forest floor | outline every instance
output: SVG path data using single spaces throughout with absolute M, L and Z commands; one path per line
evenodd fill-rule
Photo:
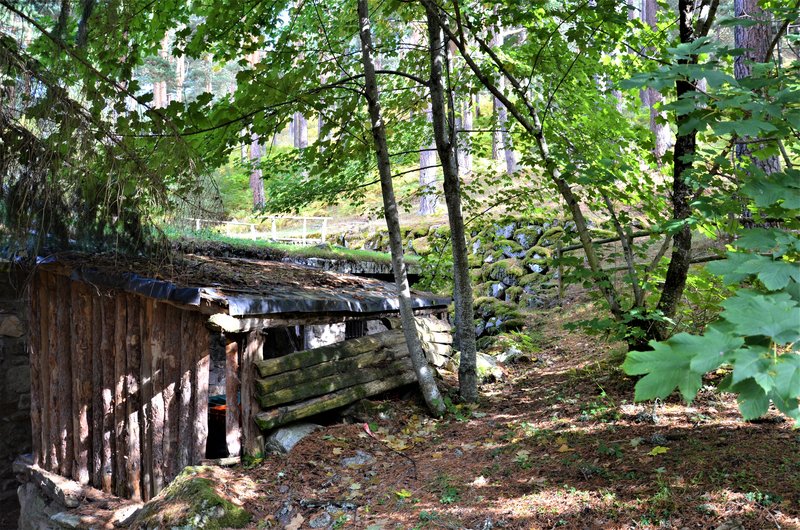
M 408 395 L 379 401 L 367 423 L 333 424 L 308 436 L 286 456 L 272 455 L 234 472 L 248 487 L 229 486 L 255 516 L 252 528 L 480 529 L 505 528 L 548 529 L 710 528 L 719 530 L 800 528 L 800 433 L 774 411 L 758 422 L 745 422 L 739 416 L 733 396 L 717 394 L 709 385 L 690 406 L 673 397 L 662 403 L 632 404 L 634 382 L 618 369 L 621 347 L 574 331 L 565 331 L 562 324 L 592 310 L 581 304 L 529 314 L 529 360 L 506 366 L 503 380 L 483 385 L 480 403 L 474 408 L 451 406 L 444 420 L 429 419 L 421 405 Z M 457 382 L 449 377 L 444 384 L 453 393 Z

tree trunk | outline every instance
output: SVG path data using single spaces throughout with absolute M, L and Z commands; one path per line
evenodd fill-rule
M 393 270 L 396 284 L 404 333 L 412 362 L 423 396 L 432 414 L 437 417 L 444 414 L 445 406 L 435 381 L 433 372 L 428 363 L 417 335 L 410 295 L 406 266 L 404 262 L 398 210 L 393 188 L 390 159 L 386 141 L 385 128 L 381 112 L 378 88 L 372 55 L 374 50 L 372 43 L 368 4 L 367 0 L 358 0 L 358 10 L 361 48 L 365 79 L 365 93 L 368 103 L 382 192 L 385 217 L 389 234 Z
M 473 157 L 470 151 L 469 132 L 456 132 L 457 144 L 457 150 L 459 175 L 463 176 L 471 173 L 473 165 Z M 469 131 L 473 129 L 473 108 L 471 96 L 462 101 L 460 107 L 460 116 L 456 118 L 456 131 L 462 130 Z
M 308 145 L 308 124 L 306 119 L 301 112 L 295 112 L 293 116 L 292 126 L 294 131 L 293 138 L 293 144 L 295 148 L 302 149 L 306 148 Z
M 654 107 L 664 99 L 657 90 L 650 88 L 642 91 L 642 103 L 649 107 L 650 117 L 650 128 L 654 136 L 654 155 L 660 165 L 663 157 L 672 144 L 672 137 L 669 127 L 666 122 L 666 113 L 660 112 Z M 641 19 L 653 29 L 657 28 L 657 12 L 658 6 L 656 0 L 642 0 Z
M 251 137 L 250 152 L 251 172 L 249 182 L 253 197 L 253 205 L 256 210 L 264 206 L 265 200 L 263 181 L 263 175 L 260 166 L 262 155 L 262 150 L 259 137 L 254 132 Z
M 769 48 L 773 37 L 773 31 L 767 14 L 758 5 L 757 0 L 734 0 L 735 17 L 759 22 L 750 26 L 734 26 L 734 47 L 744 49 L 744 53 L 736 57 L 734 61 L 734 73 L 737 80 L 746 78 L 751 75 L 751 63 L 759 63 L 768 61 Z M 743 137 L 735 146 L 736 157 L 740 164 L 752 164 L 767 174 L 781 171 L 781 164 L 778 156 L 772 156 L 764 158 L 754 157 L 752 153 L 754 145 L 756 150 L 763 147 L 760 143 L 752 143 L 754 139 L 749 137 Z M 742 211 L 745 227 L 753 227 L 752 214 L 745 204 Z
M 431 62 L 430 86 L 432 115 L 435 141 L 443 169 L 445 198 L 447 205 L 453 260 L 454 294 L 456 330 L 456 341 L 461 352 L 459 368 L 459 391 L 461 399 L 466 402 L 477 402 L 476 342 L 473 307 L 473 297 L 469 269 L 464 222 L 462 215 L 460 181 L 455 146 L 452 141 L 457 137 L 450 126 L 446 111 L 442 71 L 443 53 L 443 45 L 440 26 L 435 13 L 428 12 L 429 47 Z M 466 116 L 470 112 L 466 112 L 461 115 Z M 464 105 L 462 112 L 467 109 Z
M 176 58 L 176 100 L 180 102 L 184 101 L 185 97 L 184 96 L 186 70 L 185 67 L 185 55 L 181 55 Z
M 671 257 L 657 308 L 665 317 L 670 318 L 674 316 L 683 293 L 691 261 L 692 232 L 688 222 L 691 212 L 691 189 L 687 181 L 691 170 L 696 149 L 696 131 L 678 134 L 674 147 L 673 158 L 673 177 L 672 192 L 673 220 L 682 223 L 681 227 L 673 236 L 673 245 Z M 693 0 L 679 0 L 679 33 L 681 43 L 691 43 L 699 36 L 694 33 L 694 11 Z M 663 321 L 649 326 L 646 330 L 646 339 L 665 340 L 670 333 Z M 676 85 L 676 99 L 678 100 L 697 89 L 690 80 L 677 80 Z M 677 116 L 676 122 L 678 129 L 691 117 L 686 114 Z M 694 58 L 681 60 L 683 64 L 694 63 L 698 59 Z
M 438 198 L 436 192 L 436 155 L 436 146 L 435 142 L 426 142 L 420 147 L 423 149 L 420 153 L 419 186 L 420 198 L 419 215 L 425 216 L 434 214 L 437 206 Z M 428 122 L 432 123 L 432 111 L 429 105 L 425 113 Z

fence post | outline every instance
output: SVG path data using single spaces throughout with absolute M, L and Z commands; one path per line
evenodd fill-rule
M 195 219 L 195 229 L 196 231 L 200 231 L 201 227 L 201 223 L 200 219 Z
M 303 224 L 302 241 L 304 246 L 306 245 L 307 231 L 307 218 L 303 218 Z
M 324 218 L 322 222 L 321 237 L 321 244 L 325 244 L 327 237 L 327 218 Z
M 276 219 L 273 217 L 271 220 L 271 225 L 272 239 L 273 241 L 277 241 L 277 236 Z
M 250 233 L 252 241 L 257 239 L 255 228 L 255 224 L 250 224 Z

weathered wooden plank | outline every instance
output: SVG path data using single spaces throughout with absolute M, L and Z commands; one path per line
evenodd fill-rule
M 256 422 L 262 430 L 268 430 L 275 427 L 330 410 L 344 406 L 364 398 L 378 394 L 416 381 L 416 374 L 412 371 L 406 371 L 396 375 L 345 389 L 306 401 L 263 412 L 256 415 Z
M 103 429 L 104 413 L 103 358 L 101 352 L 102 337 L 104 324 L 102 306 L 102 293 L 91 291 L 92 311 L 91 338 L 91 364 L 92 368 L 91 383 L 91 423 L 92 441 L 91 470 L 90 484 L 97 489 L 102 489 L 103 479 Z
M 191 463 L 192 448 L 194 438 L 192 430 L 194 425 L 194 410 L 192 398 L 192 377 L 196 356 L 194 349 L 196 341 L 194 336 L 195 332 L 194 320 L 199 317 L 188 311 L 181 311 L 181 345 L 179 349 L 180 361 L 180 382 L 178 396 L 179 405 L 178 422 L 177 466 L 179 472 Z
M 391 348 L 381 347 L 376 350 L 365 353 L 346 359 L 322 363 L 297 370 L 294 370 L 255 380 L 255 391 L 257 395 L 265 396 L 277 391 L 294 387 L 301 384 L 336 374 L 353 372 L 371 365 L 382 363 L 388 360 L 403 357 L 408 357 L 408 350 L 402 345 L 398 345 Z
M 40 446 L 42 452 L 40 466 L 51 472 L 58 472 L 57 461 L 54 465 L 55 450 L 52 428 L 54 424 L 51 420 L 51 414 L 56 412 L 51 407 L 51 362 L 55 362 L 55 353 L 53 349 L 54 325 L 54 295 L 52 275 L 39 270 L 37 274 L 37 285 L 40 315 L 39 326 L 39 341 L 42 351 L 40 357 L 41 423 L 41 433 Z
M 129 492 L 127 475 L 126 458 L 128 440 L 126 399 L 127 367 L 126 343 L 127 323 L 127 306 L 124 294 L 118 292 L 114 299 L 114 316 L 115 322 L 112 346 L 114 354 L 114 414 L 115 428 L 114 435 L 115 439 L 113 471 L 114 475 L 114 493 L 121 497 L 127 497 Z
M 264 440 L 255 422 L 255 415 L 260 409 L 254 395 L 255 389 L 254 385 L 256 368 L 253 362 L 261 359 L 264 342 L 264 336 L 259 332 L 252 332 L 246 335 L 242 356 L 242 360 L 240 368 L 241 378 L 241 383 L 242 435 L 243 454 L 254 457 L 263 453 L 264 447 Z
M 163 445 L 164 441 L 164 411 L 163 380 L 163 365 L 166 328 L 166 305 L 156 301 L 153 308 L 153 318 L 150 324 L 151 341 L 151 369 L 152 391 L 150 402 L 151 406 L 150 415 L 150 434 L 152 441 L 152 465 L 151 474 L 152 486 L 154 495 L 159 493 L 165 486 Z
M 90 349 L 92 316 L 91 302 L 87 286 L 80 282 L 72 281 L 70 285 L 71 309 L 71 350 L 73 406 L 72 416 L 73 452 L 73 462 L 72 479 L 84 485 L 89 484 L 89 453 L 90 449 L 89 414 L 91 403 L 91 353 Z
M 125 297 L 127 313 L 126 340 L 126 386 L 127 442 L 127 449 L 126 472 L 130 499 L 137 501 L 142 500 L 140 422 L 142 421 L 140 383 L 141 359 L 142 355 L 140 325 L 140 313 L 144 298 L 126 293 Z
M 377 334 L 308 350 L 298 351 L 278 358 L 262 360 L 255 363 L 260 375 L 263 377 L 303 368 L 324 362 L 328 362 L 355 356 L 364 353 L 376 350 L 382 346 L 384 339 Z
M 56 334 L 58 363 L 55 375 L 58 381 L 57 394 L 54 400 L 54 404 L 58 411 L 59 474 L 65 477 L 71 477 L 73 466 L 73 430 L 72 419 L 75 412 L 73 408 L 73 371 L 71 349 L 71 311 L 70 280 L 66 277 L 58 275 L 56 279 L 57 298 L 56 303 Z
M 177 392 L 180 379 L 180 351 L 181 345 L 180 341 L 181 317 L 182 310 L 171 306 L 166 306 L 166 343 L 163 360 L 164 429 L 163 451 L 165 470 L 164 469 L 165 482 L 168 483 L 178 474 L 177 451 L 179 428 L 179 406 Z
M 152 481 L 152 426 L 151 421 L 152 411 L 151 404 L 153 385 L 151 374 L 152 366 L 152 342 L 151 333 L 154 316 L 155 300 L 145 299 L 143 309 L 140 313 L 140 330 L 142 346 L 142 356 L 140 366 L 140 385 L 142 416 L 142 422 L 140 426 L 141 442 L 142 474 L 142 492 L 143 500 L 147 501 L 154 496 Z
M 29 303 L 28 328 L 30 332 L 30 339 L 28 343 L 31 385 L 31 419 L 32 441 L 32 457 L 33 465 L 44 467 L 42 436 L 42 401 L 41 356 L 43 355 L 41 343 L 41 335 L 36 326 L 41 326 L 40 293 L 40 282 L 38 274 L 34 274 L 28 287 L 28 299 Z
M 113 457 L 116 448 L 115 411 L 115 393 L 116 389 L 115 368 L 115 355 L 114 340 L 116 328 L 115 303 L 111 292 L 102 294 L 100 298 L 101 324 L 100 356 L 102 360 L 102 425 L 101 483 L 100 489 L 110 495 L 114 490 L 114 462 Z
M 193 343 L 194 355 L 194 371 L 192 380 L 194 405 L 194 434 L 192 454 L 192 464 L 197 464 L 206 457 L 206 453 L 208 433 L 208 415 L 210 352 L 210 335 L 203 322 L 196 318 L 194 322 L 194 339 Z
M 241 385 L 239 377 L 239 344 L 237 338 L 226 336 L 227 341 L 225 351 L 226 357 L 226 442 L 229 456 L 235 456 L 240 455 L 241 449 L 241 410 L 239 400 L 239 394 Z
M 341 390 L 353 386 L 381 379 L 412 368 L 410 358 L 407 357 L 391 361 L 365 367 L 359 370 L 341 372 L 327 377 L 317 378 L 310 374 L 308 379 L 305 383 L 266 394 L 258 395 L 257 399 L 263 410 L 283 404 L 295 402 Z

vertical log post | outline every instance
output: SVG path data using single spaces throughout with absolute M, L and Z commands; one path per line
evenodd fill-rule
M 241 451 L 241 410 L 239 400 L 240 383 L 239 374 L 239 344 L 236 337 L 232 336 L 226 336 L 226 346 L 225 348 L 226 358 L 226 445 L 230 456 L 239 456 Z
M 52 423 L 50 415 L 53 411 L 51 404 L 51 384 L 50 380 L 51 370 L 51 356 L 54 356 L 51 339 L 53 324 L 52 301 L 52 277 L 49 273 L 39 272 L 37 285 L 38 293 L 40 317 L 39 343 L 42 350 L 39 357 L 40 367 L 41 407 L 41 434 L 40 445 L 42 454 L 40 464 L 44 469 L 52 472 L 57 470 L 57 462 L 54 466 L 53 460 L 55 452 L 53 445 Z
M 254 388 L 255 368 L 254 361 L 262 359 L 262 353 L 264 342 L 264 336 L 259 330 L 247 334 L 240 367 L 241 379 L 241 387 L 240 391 L 242 416 L 242 432 L 241 432 L 244 455 L 256 457 L 264 453 L 264 439 L 254 420 L 255 416 L 260 410 L 254 396 Z
M 178 397 L 179 406 L 178 419 L 177 468 L 178 473 L 191 463 L 193 438 L 194 414 L 192 384 L 192 375 L 194 371 L 194 363 L 196 356 L 193 347 L 195 343 L 193 320 L 196 316 L 186 311 L 181 311 L 181 326 L 180 330 L 181 346 L 176 353 L 180 358 L 180 379 Z
M 180 378 L 180 355 L 181 344 L 180 340 L 181 322 L 181 315 L 183 311 L 168 305 L 166 320 L 167 331 L 166 336 L 166 344 L 163 361 L 164 430 L 163 451 L 165 468 L 164 473 L 166 483 L 170 481 L 178 474 L 177 451 L 179 428 L 178 386 Z
M 41 378 L 40 373 L 41 337 L 39 333 L 31 332 L 28 344 L 31 385 L 31 414 L 32 452 L 33 464 L 38 466 L 43 462 L 41 438 L 42 434 L 41 399 Z M 40 323 L 40 305 L 38 289 L 38 275 L 34 275 L 28 288 L 29 311 L 28 318 L 28 328 L 33 331 Z
M 128 496 L 128 487 L 126 461 L 126 456 L 128 445 L 126 398 L 127 361 L 126 350 L 127 306 L 124 294 L 115 292 L 114 303 L 114 332 L 112 344 L 114 363 L 114 449 L 113 458 L 114 494 L 123 498 Z
M 72 379 L 72 417 L 73 449 L 73 463 L 72 478 L 82 484 L 89 484 L 89 451 L 90 447 L 89 432 L 89 410 L 91 403 L 91 358 L 90 345 L 91 331 L 89 327 L 92 321 L 91 312 L 91 302 L 87 286 L 81 282 L 70 281 L 71 310 L 71 357 Z
M 157 495 L 164 487 L 164 455 L 163 451 L 164 437 L 164 406 L 163 383 L 163 365 L 165 340 L 166 304 L 154 301 L 153 319 L 151 323 L 151 379 L 153 384 L 151 398 L 150 432 L 152 441 L 152 480 L 153 494 Z
M 91 347 L 91 399 L 92 453 L 91 458 L 92 462 L 90 484 L 97 489 L 103 488 L 103 438 L 104 404 L 105 388 L 103 384 L 103 359 L 101 351 L 103 328 L 106 324 L 103 318 L 102 301 L 103 293 L 93 292 L 91 296 L 92 302 Z
M 55 370 L 55 378 L 57 382 L 57 393 L 52 397 L 58 416 L 58 446 L 59 474 L 65 477 L 71 477 L 73 466 L 73 430 L 72 419 L 77 410 L 73 410 L 73 376 L 71 348 L 72 335 L 71 330 L 71 307 L 70 280 L 66 277 L 58 275 L 56 279 L 56 349 L 58 361 Z
M 141 456 L 140 423 L 141 405 L 140 382 L 141 358 L 140 323 L 140 312 L 143 299 L 138 296 L 126 294 L 127 316 L 126 343 L 127 374 L 126 378 L 127 396 L 126 402 L 127 424 L 127 433 L 128 439 L 126 469 L 130 499 L 137 501 L 142 500 L 141 474 Z
M 155 301 L 146 298 L 140 318 L 140 326 L 142 345 L 142 355 L 140 367 L 141 379 L 140 387 L 142 408 L 142 423 L 140 427 L 141 441 L 142 473 L 142 498 L 146 501 L 154 496 L 152 484 L 152 429 L 151 420 L 152 414 L 151 403 L 153 388 L 151 369 L 152 369 L 152 328 L 154 317 Z
M 197 464 L 206 457 L 208 429 L 209 370 L 210 366 L 210 342 L 209 333 L 201 319 L 194 319 L 194 338 L 192 342 L 194 347 L 194 372 L 192 381 L 194 401 L 194 431 L 192 455 L 192 464 Z
M 116 390 L 115 369 L 115 354 L 114 341 L 116 325 L 115 310 L 113 292 L 101 297 L 100 304 L 102 325 L 101 329 L 100 356 L 102 360 L 102 427 L 101 486 L 103 491 L 110 494 L 114 491 L 114 462 L 113 457 L 116 447 L 115 415 L 115 394 Z

